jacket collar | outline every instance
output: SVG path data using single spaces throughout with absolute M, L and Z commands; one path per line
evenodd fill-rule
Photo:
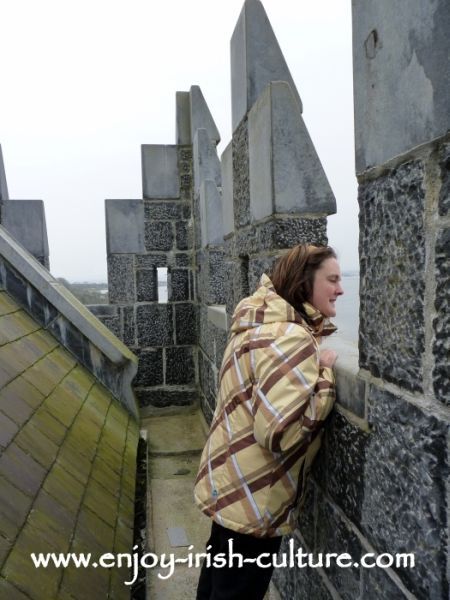
M 302 304 L 304 316 L 303 316 L 296 310 L 294 310 L 295 317 L 295 321 L 311 330 L 314 336 L 315 337 L 328 336 L 335 332 L 337 328 L 334 324 L 317 309 L 307 301 Z M 275 293 L 276 291 L 270 278 L 265 274 L 263 274 L 260 281 L 260 285 L 265 287 Z

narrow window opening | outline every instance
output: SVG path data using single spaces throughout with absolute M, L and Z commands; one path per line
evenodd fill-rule
M 167 267 L 157 267 L 157 293 L 158 303 L 167 303 L 168 299 L 168 282 L 169 276 Z

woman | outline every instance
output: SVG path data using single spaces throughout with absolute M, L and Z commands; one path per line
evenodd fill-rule
M 207 559 L 202 566 L 197 593 L 197 600 L 238 599 L 263 599 L 274 567 L 263 568 L 252 560 L 264 553 L 278 553 L 282 536 L 294 529 L 308 473 L 320 445 L 323 422 L 332 409 L 335 398 L 333 367 L 338 355 L 332 350 L 319 351 L 318 340 L 337 329 L 326 320 L 336 314 L 335 301 L 342 293 L 340 268 L 335 253 L 330 247 L 298 245 L 281 257 L 275 265 L 270 278 L 263 274 L 258 291 L 238 304 L 233 316 L 230 336 L 221 367 L 217 404 L 209 435 L 202 455 L 194 493 L 198 507 L 213 520 L 211 536 L 208 542 L 211 564 L 218 553 L 228 555 L 232 538 L 232 551 L 251 559 L 240 566 L 238 558 L 224 568 L 208 567 Z

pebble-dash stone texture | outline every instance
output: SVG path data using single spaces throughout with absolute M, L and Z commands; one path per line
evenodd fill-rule
M 441 148 L 440 159 L 441 176 L 442 184 L 439 199 L 439 214 L 442 216 L 448 215 L 450 208 L 450 144 L 446 144 Z
M 145 246 L 147 251 L 168 251 L 172 249 L 174 240 L 173 227 L 171 221 L 150 221 L 145 224 Z
M 195 384 L 195 368 L 193 354 L 193 349 L 190 347 L 174 347 L 165 349 L 166 359 L 166 385 L 180 385 Z
M 317 459 L 316 467 L 324 476 L 324 480 L 320 482 L 329 495 L 340 507 L 349 519 L 359 526 L 361 519 L 361 511 L 364 494 L 364 469 L 366 448 L 371 436 L 352 424 L 338 413 L 334 411 L 326 426 L 325 439 Z
M 234 213 L 235 227 L 240 228 L 250 223 L 250 198 L 249 175 L 248 127 L 248 121 L 246 116 L 241 122 L 233 134 L 232 145 L 233 179 Z
M 173 344 L 173 318 L 172 313 L 173 309 L 170 304 L 149 304 L 147 305 L 138 305 L 136 308 L 136 318 L 138 345 L 143 348 L 147 347 L 164 346 Z
M 135 287 L 134 271 L 133 267 L 134 263 L 134 259 L 133 255 L 109 255 L 107 260 L 108 272 L 108 286 L 109 302 L 113 304 L 124 303 L 134 303 L 136 294 Z
M 339 554 L 347 553 L 353 558 L 357 560 L 364 554 L 360 541 L 354 532 L 350 529 L 336 510 L 333 505 L 322 498 L 318 503 L 317 530 L 316 551 L 325 554 L 335 552 Z M 326 574 L 339 592 L 342 598 L 346 600 L 352 600 L 359 597 L 360 577 L 359 568 L 341 568 L 333 560 L 326 570 Z
M 450 278 L 450 229 L 445 229 L 439 235 L 436 246 L 436 293 L 435 306 L 437 315 L 433 322 L 435 337 L 433 348 L 433 352 L 435 359 L 435 366 L 433 372 L 433 382 L 435 395 L 439 400 L 445 404 L 450 405 L 450 288 L 449 284 Z
M 361 530 L 379 552 L 400 553 L 415 552 L 415 569 L 395 569 L 407 588 L 418 598 L 447 598 L 449 592 L 446 580 L 447 512 L 445 483 L 449 476 L 448 451 L 447 447 L 450 431 L 449 425 L 399 397 L 373 386 L 369 395 L 369 420 L 374 426 L 365 453 L 364 476 L 365 486 L 361 517 Z
M 137 387 L 154 386 L 163 384 L 163 352 L 162 348 L 155 348 L 157 349 L 143 350 L 136 352 L 139 360 L 138 372 L 132 384 Z
M 307 566 L 303 568 L 284 566 L 281 568 L 274 568 L 273 580 L 280 595 L 282 600 L 302 599 L 319 600 L 332 600 L 332 596 L 325 586 L 317 568 L 311 568 Z M 299 541 L 295 536 L 284 536 L 281 546 L 277 561 L 282 565 L 281 558 L 285 553 L 288 561 L 290 549 L 289 545 L 291 538 L 294 542 L 294 558 L 299 548 L 304 553 L 309 551 Z M 304 563 L 308 559 L 302 558 Z
M 361 260 L 360 283 L 360 366 L 369 370 L 374 375 L 393 382 L 409 390 L 422 390 L 422 368 L 421 359 L 424 348 L 424 293 L 425 253 L 423 167 L 422 162 L 414 161 L 405 164 L 385 176 L 361 185 L 359 189 L 360 221 L 360 243 L 359 247 Z
M 157 300 L 157 276 L 156 269 L 138 269 L 136 272 L 136 277 L 137 299 L 138 302 L 148 302 Z

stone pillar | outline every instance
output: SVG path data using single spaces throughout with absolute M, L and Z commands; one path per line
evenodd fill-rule
M 42 200 L 10 200 L 9 196 L 2 151 L 0 145 L 0 222 L 17 241 L 27 250 L 44 266 L 49 270 L 49 252 L 44 205 Z
M 378 552 L 415 552 L 418 569 L 396 570 L 403 586 L 416 597 L 447 598 L 449 593 L 447 542 L 449 538 L 448 469 L 448 449 L 450 414 L 450 289 L 449 168 L 450 84 L 448 79 L 450 47 L 450 13 L 446 0 L 427 3 L 412 1 L 367 3 L 357 0 L 353 6 L 356 167 L 359 185 L 360 223 L 360 367 L 369 384 L 367 411 L 374 433 L 366 452 L 364 501 L 361 514 L 361 527 Z
M 234 231 L 227 227 L 227 250 L 233 281 L 227 299 L 227 309 L 229 316 L 237 302 L 255 289 L 262 273 L 270 267 L 281 252 L 301 242 L 326 244 L 326 215 L 336 212 L 335 199 L 303 121 L 301 100 L 260 0 L 246 0 L 231 40 L 231 68 L 233 131 L 230 161 L 228 149 L 225 169 L 232 167 L 232 186 Z M 231 212 L 226 216 L 229 225 Z
M 450 411 L 449 380 L 450 299 L 449 188 L 449 80 L 441 74 L 448 72 L 450 14 L 446 0 L 429 3 L 413 0 L 369 2 L 354 0 L 353 17 L 356 171 L 359 184 L 360 226 L 360 302 L 359 375 L 347 390 L 356 395 L 356 402 L 342 402 L 332 416 L 299 524 L 298 537 L 306 551 L 348 553 L 357 561 L 366 553 L 397 555 L 414 553 L 415 567 L 365 568 L 312 570 L 286 574 L 278 580 L 283 597 L 292 597 L 293 586 L 301 586 L 309 597 L 314 597 L 319 573 L 329 590 L 323 597 L 365 598 L 429 598 L 445 600 L 449 593 L 448 568 L 449 508 L 448 500 Z M 349 412 L 354 406 L 360 418 Z
M 141 406 L 159 408 L 169 406 L 191 404 L 197 400 L 196 375 L 197 312 L 194 303 L 192 200 L 192 152 L 190 146 L 142 145 L 142 160 L 143 200 L 107 200 L 106 206 L 109 297 L 110 303 L 117 306 L 115 316 L 98 307 L 93 310 L 98 314 L 103 310 L 102 319 L 114 329 L 139 358 L 139 369 L 133 385 Z M 167 268 L 167 300 L 163 298 L 161 282 L 158 287 L 158 268 Z

